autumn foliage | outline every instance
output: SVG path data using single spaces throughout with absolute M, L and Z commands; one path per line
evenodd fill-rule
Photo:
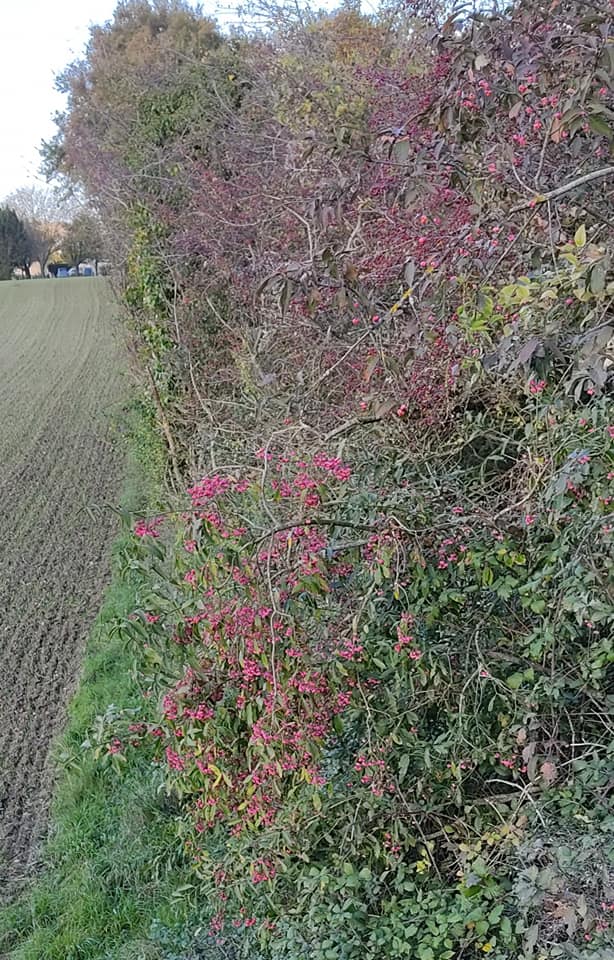
M 611 669 L 613 420 L 612 415 L 612 51 L 610 6 L 594 2 L 541 4 L 528 0 L 501 12 L 462 13 L 389 5 L 369 17 L 348 6 L 333 15 L 289 17 L 271 8 L 266 31 L 227 38 L 181 3 L 123 3 L 111 24 L 93 31 L 87 58 L 64 74 L 70 102 L 47 162 L 82 183 L 113 225 L 134 355 L 169 450 L 169 477 L 180 497 L 159 517 L 138 519 L 129 567 L 141 578 L 142 605 L 121 628 L 134 647 L 144 710 L 102 728 L 98 750 L 103 761 L 119 770 L 134 750 L 151 751 L 152 769 L 176 800 L 177 835 L 195 876 L 210 949 L 279 958 L 414 957 L 439 960 L 490 953 L 495 958 L 601 956 L 611 942 L 607 804 L 612 781 L 607 669 Z

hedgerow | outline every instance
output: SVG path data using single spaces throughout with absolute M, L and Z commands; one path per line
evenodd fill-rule
M 140 572 L 142 605 L 123 629 L 133 645 L 146 706 L 124 729 L 101 730 L 100 754 L 115 763 L 145 749 L 167 770 L 168 789 L 182 800 L 178 829 L 211 908 L 212 931 L 240 924 L 275 956 L 352 957 L 376 950 L 390 956 L 453 957 L 473 948 L 501 957 L 517 956 L 537 928 L 541 948 L 576 939 L 598 950 L 609 928 L 607 882 L 563 879 L 549 845 L 550 831 L 573 834 L 578 821 L 585 823 L 595 859 L 605 855 L 611 750 L 607 702 L 607 669 L 611 660 L 611 484 L 614 473 L 613 429 L 605 400 L 589 398 L 578 408 L 549 377 L 509 383 L 500 418 L 466 410 L 449 445 L 406 456 L 398 443 L 377 463 L 355 450 L 350 462 L 327 450 L 305 461 L 299 454 L 263 449 L 251 468 L 210 474 L 190 488 L 189 511 L 138 523 L 129 565 Z M 522 871 L 534 859 L 550 879 L 543 898 L 520 896 Z M 491 438 L 487 455 L 473 446 Z M 501 492 L 511 481 L 515 502 Z M 471 372 L 484 389 L 489 377 Z
M 205 954 L 345 960 L 366 956 L 451 960 L 485 953 L 497 958 L 605 956 L 612 943 L 611 688 L 613 434 L 612 385 L 611 9 L 592 2 L 545 5 L 527 0 L 502 11 L 465 13 L 387 6 L 370 18 L 348 8 L 334 14 L 293 17 L 274 9 L 269 31 L 225 39 L 182 3 L 125 3 L 111 25 L 93 32 L 87 59 L 66 73 L 70 104 L 59 131 L 59 167 L 82 182 L 113 223 L 126 254 L 125 289 L 132 341 L 168 447 L 177 497 L 163 516 L 138 518 L 124 564 L 140 583 L 140 606 L 118 628 L 133 652 L 144 705 L 127 716 L 110 713 L 97 727 L 95 751 L 113 777 L 143 753 L 177 804 L 177 841 L 193 863 L 184 893 L 203 914 Z M 105 83 L 112 83 L 113 105 L 140 133 L 127 139 L 109 115 Z

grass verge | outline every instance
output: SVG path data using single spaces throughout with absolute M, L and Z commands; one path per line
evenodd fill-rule
M 132 656 L 113 629 L 115 622 L 136 606 L 137 585 L 121 568 L 120 560 L 128 533 L 123 531 L 114 545 L 112 581 L 88 645 L 80 687 L 70 706 L 66 731 L 56 750 L 63 763 L 52 804 L 50 836 L 44 851 L 42 872 L 13 904 L 0 910 L 0 957 L 15 960 L 151 960 L 161 955 L 148 936 L 153 925 L 177 922 L 177 908 L 172 894 L 181 883 L 181 864 L 172 849 L 176 844 L 171 815 L 147 760 L 130 764 L 123 776 L 112 775 L 81 748 L 95 720 L 112 704 L 119 708 L 135 706 L 140 695 L 133 677 Z M 160 445 L 139 404 L 134 404 L 128 416 L 127 439 L 129 450 L 123 507 L 135 513 L 151 505 L 160 486 Z

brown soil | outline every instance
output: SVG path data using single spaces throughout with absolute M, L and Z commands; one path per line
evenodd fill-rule
M 112 441 L 108 414 L 120 396 L 122 376 L 119 349 L 112 332 L 111 294 L 104 281 L 95 279 L 0 283 L 0 897 L 31 871 L 45 826 L 52 783 L 51 746 L 65 719 L 67 703 L 77 684 L 86 637 L 96 615 L 109 571 L 109 546 L 115 530 L 115 516 L 107 505 L 116 501 L 121 473 L 120 456 Z

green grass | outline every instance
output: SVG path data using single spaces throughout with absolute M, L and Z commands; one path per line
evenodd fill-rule
M 146 759 L 131 764 L 122 776 L 96 763 L 90 752 L 84 753 L 81 747 L 96 716 L 104 712 L 110 703 L 122 708 L 135 705 L 140 695 L 132 678 L 132 657 L 112 628 L 116 619 L 131 611 L 136 604 L 136 584 L 120 572 L 119 560 L 127 533 L 123 531 L 115 545 L 113 579 L 88 646 L 80 688 L 71 705 L 66 733 L 56 748 L 63 761 L 52 806 L 51 833 L 44 852 L 42 872 L 13 905 L 0 909 L 0 957 L 15 960 L 152 960 L 162 955 L 147 936 L 153 920 L 169 925 L 177 920 L 177 908 L 172 905 L 172 894 L 182 882 L 182 863 L 171 850 L 176 841 L 164 794 L 157 791 L 151 768 Z M 135 404 L 127 434 L 131 450 L 123 506 L 132 512 L 150 505 L 158 479 L 151 465 L 161 463 L 159 444 Z

